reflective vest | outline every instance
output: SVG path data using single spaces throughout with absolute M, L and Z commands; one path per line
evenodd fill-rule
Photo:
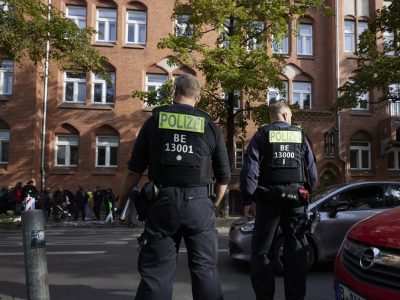
M 265 142 L 264 152 L 262 155 L 260 170 L 259 185 L 264 186 L 278 184 L 303 183 L 307 181 L 305 171 L 304 153 L 305 145 L 304 133 L 303 133 L 302 129 L 295 126 L 290 126 L 283 129 L 273 125 L 267 125 L 261 129 L 265 132 L 262 136 L 266 139 Z
M 154 136 L 150 138 L 152 144 L 150 148 L 152 152 L 149 170 L 149 176 L 157 183 L 164 185 L 189 186 L 195 186 L 206 185 L 210 182 L 211 174 L 211 155 L 210 146 L 205 142 L 206 134 L 206 129 L 211 119 L 207 114 L 195 108 L 183 111 L 178 111 L 176 107 L 172 106 L 162 107 L 162 108 L 155 112 L 155 132 Z

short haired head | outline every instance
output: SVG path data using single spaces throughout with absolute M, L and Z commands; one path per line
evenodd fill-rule
M 291 122 L 291 117 L 292 115 L 291 110 L 287 102 L 283 101 L 271 101 L 269 105 L 269 114 L 271 121 L 277 121 L 282 120 L 280 121 L 285 121 L 290 124 Z
M 195 101 L 199 100 L 201 89 L 200 84 L 198 80 L 195 76 L 188 74 L 183 74 L 178 77 L 174 80 L 175 98 L 176 102 L 180 103 L 180 98 L 182 97 L 192 99 Z

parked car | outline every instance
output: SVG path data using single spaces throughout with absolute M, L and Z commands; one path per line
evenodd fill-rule
M 337 185 L 324 188 L 311 195 L 311 203 L 308 209 L 310 214 L 316 210 L 319 211 L 321 219 L 317 226 L 313 235 L 307 235 L 309 243 L 309 268 L 316 262 L 334 260 L 337 254 L 344 236 L 351 226 L 359 221 L 384 210 L 400 205 L 400 182 L 390 181 L 371 181 L 369 182 L 356 182 Z M 250 256 L 251 238 L 254 226 L 254 220 L 248 220 L 245 216 L 232 223 L 229 234 L 229 247 L 231 257 L 236 260 L 250 260 Z M 283 252 L 283 237 L 282 232 L 278 230 L 273 245 L 273 257 L 275 268 L 278 273 L 283 273 L 283 268 L 282 258 Z
M 370 299 L 377 300 L 400 299 L 400 206 L 386 211 L 372 217 L 366 219 L 351 228 L 345 238 L 335 262 L 335 289 L 336 299 L 352 299 L 361 300 Z

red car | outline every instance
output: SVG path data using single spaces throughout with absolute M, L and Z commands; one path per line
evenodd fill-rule
M 350 300 L 389 300 L 400 299 L 400 207 L 396 207 L 366 219 L 352 227 L 347 234 L 343 242 L 335 262 L 335 289 L 336 299 Z

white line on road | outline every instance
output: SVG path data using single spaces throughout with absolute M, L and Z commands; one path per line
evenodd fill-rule
M 46 252 L 46 255 L 80 255 L 103 254 L 107 252 L 108 251 L 58 251 L 56 252 Z M 0 252 L 0 256 L 22 256 L 25 254 L 22 252 Z

